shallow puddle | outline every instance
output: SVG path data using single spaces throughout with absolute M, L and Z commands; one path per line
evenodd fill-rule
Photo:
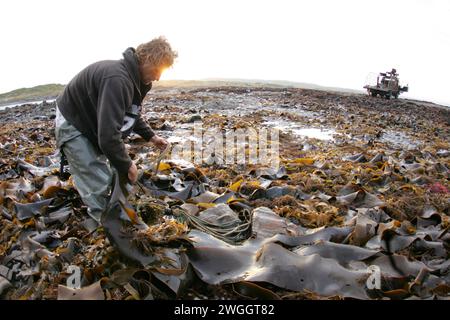
M 309 138 L 313 138 L 321 140 L 333 140 L 333 135 L 336 134 L 336 131 L 327 129 L 325 130 L 314 128 L 301 128 L 303 129 L 298 129 L 292 130 L 293 134 L 296 135 L 304 136 Z
M 401 132 L 395 131 L 387 131 L 382 134 L 380 140 L 388 144 L 392 147 L 399 149 L 403 149 L 410 150 L 417 149 L 422 143 L 416 139 L 415 140 L 415 141 L 407 135 Z
M 277 129 L 283 132 L 289 132 L 296 136 L 300 136 L 310 138 L 327 141 L 328 140 L 334 140 L 333 135 L 337 134 L 336 130 L 328 129 L 314 128 L 308 127 L 304 127 L 295 122 L 282 120 L 273 120 L 271 121 L 267 121 L 263 122 L 263 126 L 264 125 Z

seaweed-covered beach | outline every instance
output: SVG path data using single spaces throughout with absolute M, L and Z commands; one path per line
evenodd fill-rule
M 124 207 L 108 211 L 104 226 L 98 227 L 89 218 L 67 170 L 62 175 L 54 139 L 55 102 L 25 105 L 0 111 L 0 298 L 5 299 L 317 299 L 448 299 L 450 295 L 450 220 L 450 108 L 425 102 L 402 99 L 389 100 L 356 94 L 293 88 L 254 86 L 240 87 L 226 86 L 198 88 L 158 88 L 148 94 L 143 107 L 144 118 L 158 134 L 169 139 L 174 146 L 194 142 L 193 128 L 200 123 L 202 135 L 217 129 L 225 136 L 237 130 L 279 129 L 278 167 L 255 163 L 224 163 L 213 153 L 203 153 L 200 162 L 173 159 L 169 153 L 155 166 L 159 153 L 137 136 L 127 139 L 126 144 L 141 173 L 138 185 L 132 187 Z M 70 286 L 75 266 L 80 272 L 80 286 Z

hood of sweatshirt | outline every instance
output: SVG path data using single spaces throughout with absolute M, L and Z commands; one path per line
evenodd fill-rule
M 146 85 L 142 83 L 140 74 L 139 69 L 139 62 L 134 48 L 130 47 L 123 52 L 124 62 L 127 70 L 132 80 L 135 87 L 139 93 L 142 99 L 144 98 L 147 92 L 151 89 L 152 85 Z

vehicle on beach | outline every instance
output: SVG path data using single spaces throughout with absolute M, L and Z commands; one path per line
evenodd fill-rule
M 396 69 L 392 69 L 391 71 L 379 73 L 376 79 L 376 84 L 367 84 L 363 87 L 367 90 L 368 94 L 374 97 L 378 96 L 383 97 L 387 99 L 394 98 L 398 98 L 399 94 L 403 92 L 408 92 L 408 85 L 402 87 L 399 82 L 399 76 L 396 72 Z

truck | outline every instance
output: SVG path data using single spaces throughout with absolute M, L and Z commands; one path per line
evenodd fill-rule
M 404 86 L 400 86 L 399 79 L 396 69 L 392 69 L 391 71 L 379 73 L 376 79 L 376 84 L 368 84 L 364 86 L 368 93 L 370 95 L 374 97 L 378 96 L 383 97 L 387 99 L 394 98 L 398 98 L 399 94 L 403 92 L 408 92 L 408 85 Z

